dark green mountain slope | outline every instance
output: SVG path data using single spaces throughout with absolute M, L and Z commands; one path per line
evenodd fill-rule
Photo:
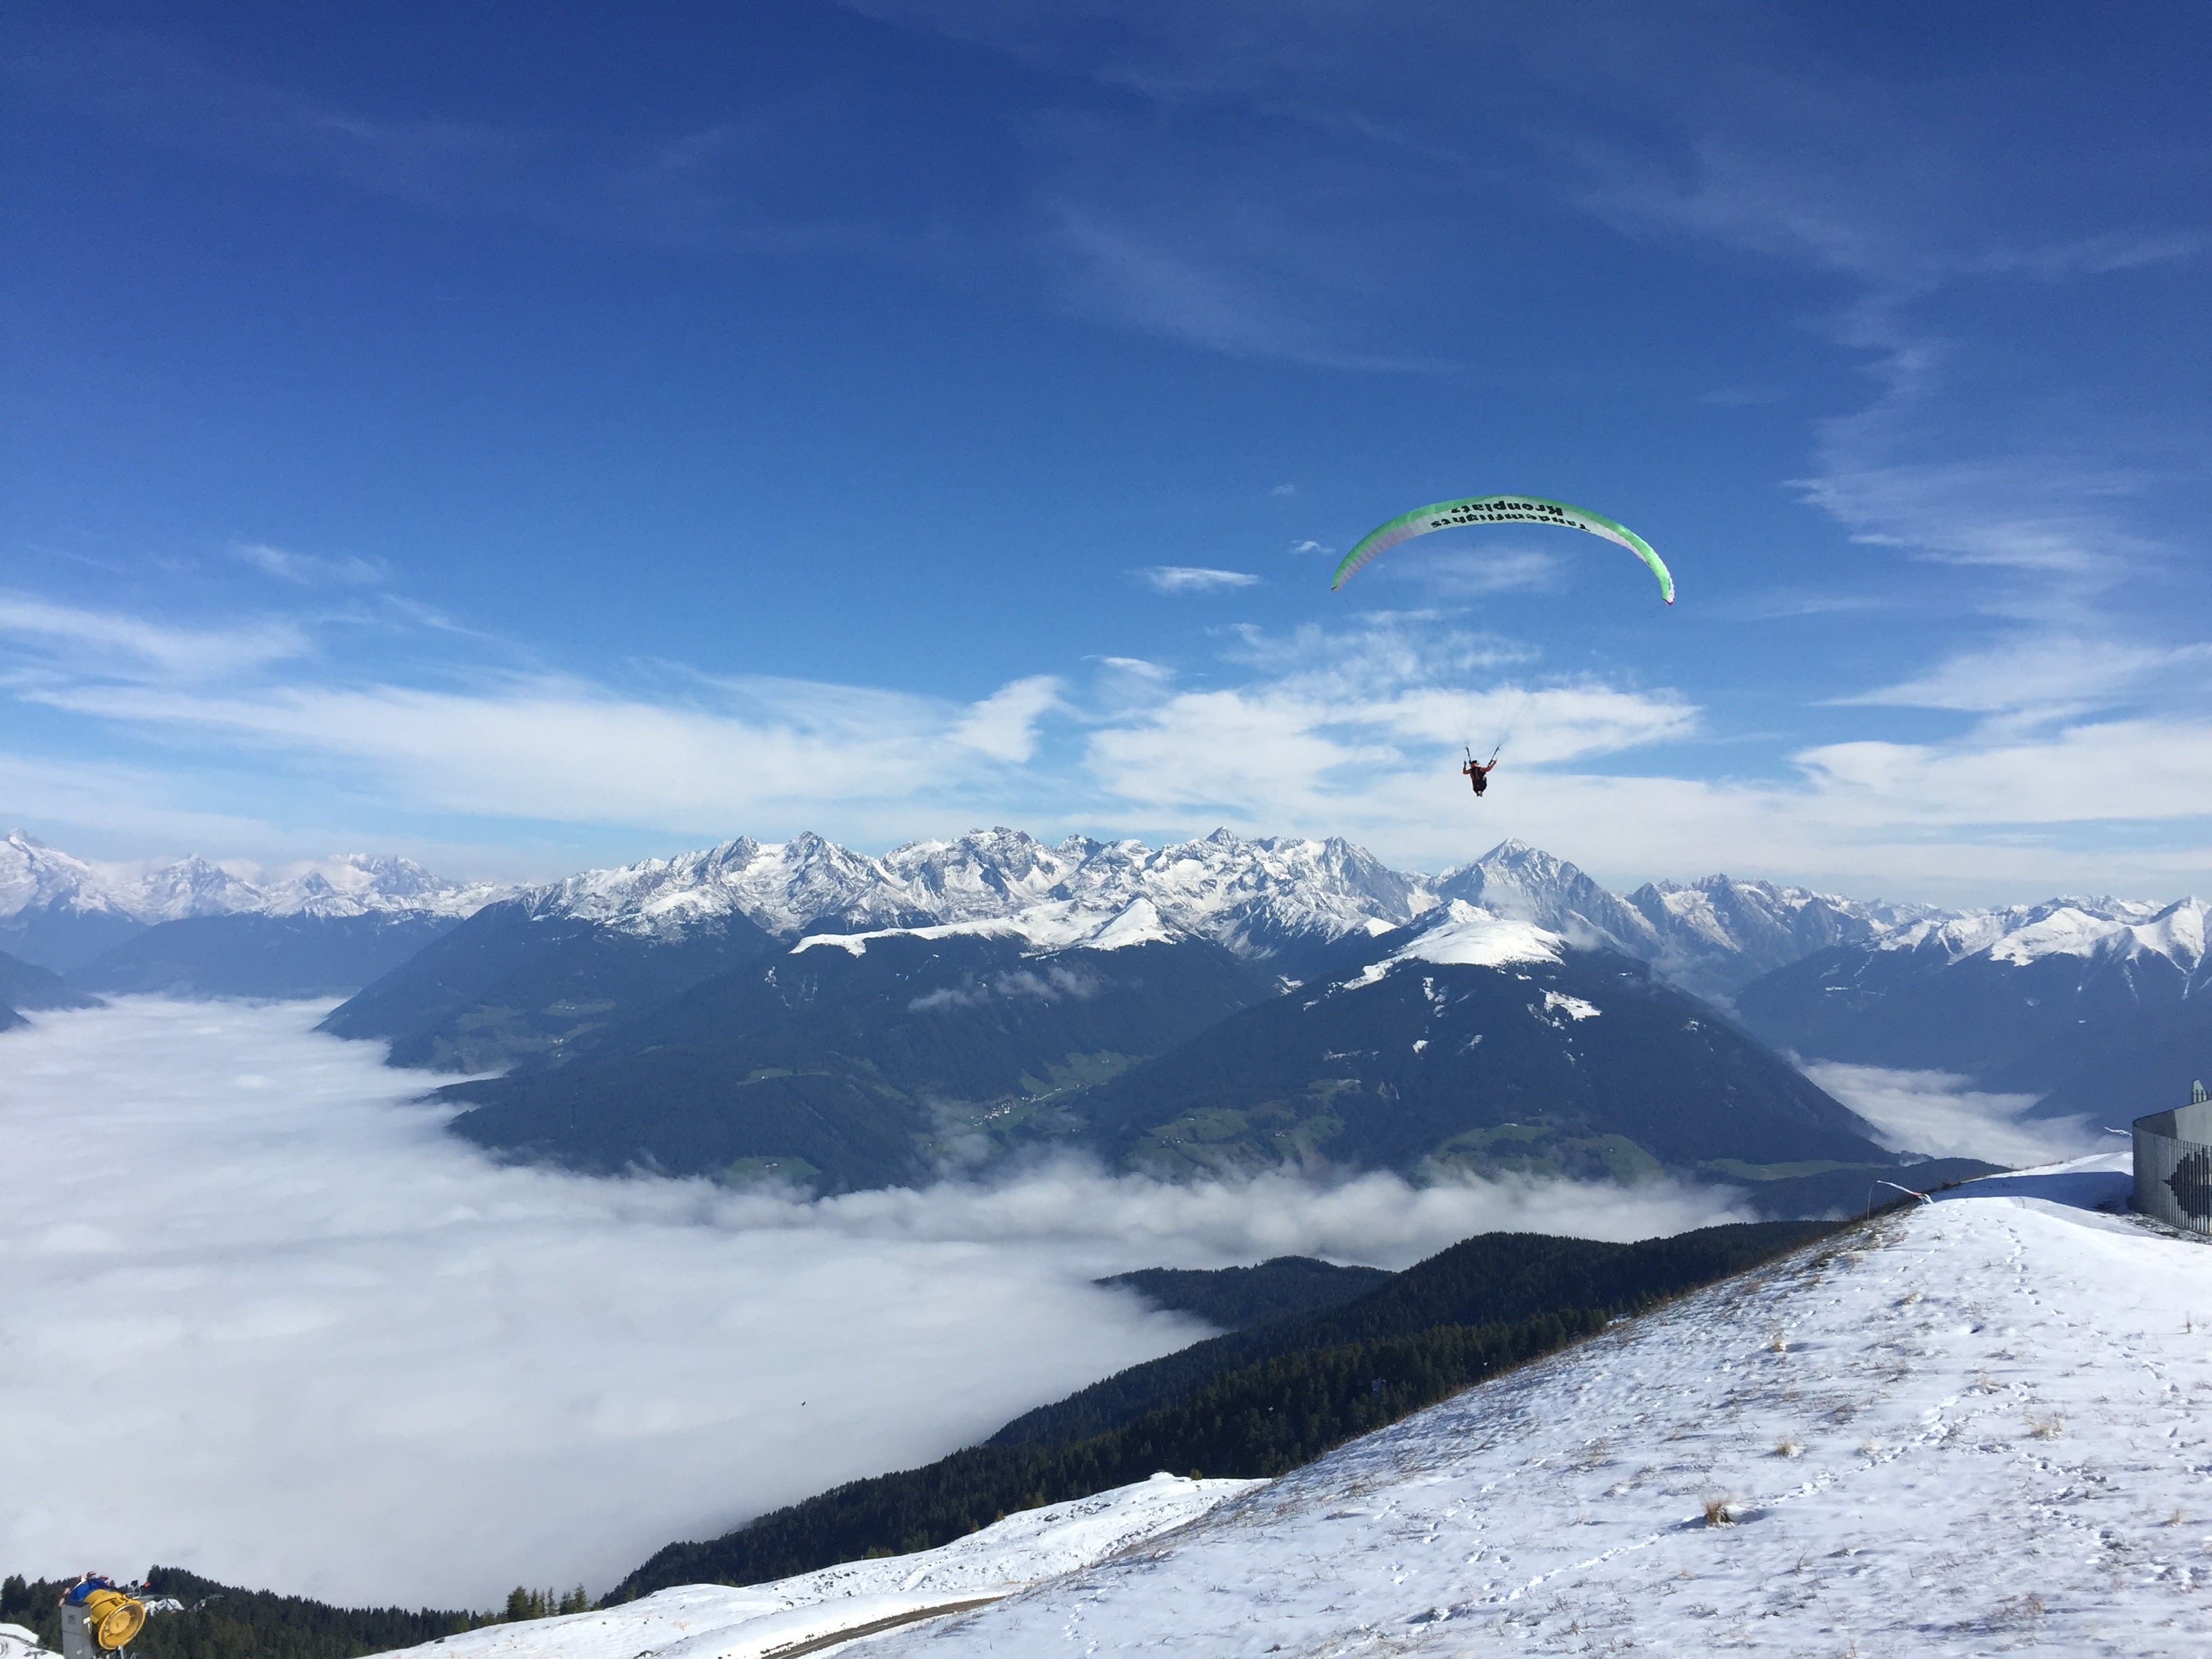
M 100 999 L 74 987 L 49 969 L 0 952 L 0 1005 L 16 1010 L 61 1010 L 99 1006 Z
M 1054 1108 L 1075 1088 L 1182 1040 L 1273 988 L 1265 970 L 1200 940 L 1033 955 L 1021 940 L 968 934 L 933 939 L 900 935 L 869 940 L 862 951 L 823 945 L 750 963 L 690 988 L 657 1007 L 580 1042 L 568 1064 L 452 1086 L 443 1093 L 470 1106 L 453 1127 L 481 1145 L 593 1170 L 642 1163 L 674 1173 L 785 1174 L 834 1191 L 924 1176 L 938 1158 L 983 1151 L 1012 1133 L 1066 1132 Z
M 1601 1264 L 1574 1250 L 1583 1266 L 1555 1273 L 1540 1265 L 1550 1249 L 1581 1242 L 1511 1235 L 1489 1259 L 1512 1262 L 1519 1292 L 1506 1291 L 1498 1306 L 1550 1281 L 1568 1296 L 1605 1298 L 1559 1304 L 1502 1323 L 1443 1322 L 1393 1331 L 1396 1323 L 1485 1304 L 1474 1259 L 1448 1252 L 1407 1271 L 1377 1292 L 1311 1318 L 1308 1342 L 1293 1341 L 1273 1355 L 1204 1370 L 1171 1402 L 1075 1441 L 976 1446 L 920 1468 L 854 1482 L 769 1515 L 716 1540 L 669 1545 L 623 1581 L 607 1599 L 617 1601 L 684 1583 L 755 1583 L 878 1553 L 906 1553 L 945 1544 L 1014 1510 L 1084 1497 L 1167 1470 L 1216 1476 L 1279 1474 L 1490 1376 L 1601 1329 L 1613 1316 L 1753 1265 L 1831 1228 L 1757 1223 L 1634 1245 L 1597 1247 L 1614 1254 Z
M 143 993 L 196 997 L 308 998 L 349 994 L 386 975 L 459 925 L 455 918 L 421 914 L 371 914 L 348 916 L 283 915 L 244 913 L 170 921 L 134 935 L 70 972 L 70 981 L 89 989 L 119 994 Z
M 1410 961 L 1250 1006 L 1157 1060 L 1088 1091 L 1076 1105 L 1095 1144 L 1112 1160 L 1169 1174 L 1298 1164 L 1416 1171 L 1432 1163 L 1473 1170 L 1620 1178 L 1729 1160 L 1747 1167 L 1820 1161 L 1887 1167 L 1897 1160 L 1871 1140 L 1867 1125 L 1763 1045 L 1694 997 L 1654 979 L 1644 965 L 1611 953 L 1566 951 L 1557 957 L 1486 965 Z
M 95 957 L 104 951 L 146 929 L 146 926 L 112 909 L 77 909 L 59 900 L 46 904 L 29 906 L 0 921 L 0 949 L 18 959 L 63 974 Z
M 568 915 L 535 912 L 527 898 L 488 905 L 331 1012 L 320 1028 L 339 1036 L 387 1040 L 393 1064 L 452 1070 L 483 1070 L 559 1057 L 568 1043 L 775 948 L 771 936 L 740 915 L 722 916 L 670 937 L 623 932 Z
M 1145 1269 L 1099 1279 L 1097 1284 L 1133 1289 L 1162 1309 L 1191 1313 L 1227 1330 L 1236 1330 L 1269 1320 L 1333 1306 L 1373 1290 L 1391 1277 L 1385 1270 L 1364 1267 L 1342 1266 L 1312 1258 L 1285 1255 L 1254 1266 L 1212 1270 Z

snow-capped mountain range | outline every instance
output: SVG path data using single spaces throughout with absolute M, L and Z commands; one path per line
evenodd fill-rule
M 1574 945 L 1609 948 L 1650 963 L 1687 988 L 1723 1000 L 1752 980 L 1828 949 L 1856 947 L 1952 962 L 1980 954 L 2012 964 L 2054 955 L 2112 959 L 2156 954 L 2192 976 L 2204 963 L 2205 903 L 2189 898 L 2162 906 L 2109 898 L 2065 898 L 1998 909 L 1960 910 L 1875 902 L 1719 874 L 1614 895 L 1572 864 L 1515 840 L 1440 876 L 1396 871 L 1343 838 L 1243 838 L 1226 830 L 1168 847 L 1073 837 L 1052 846 L 1018 830 L 999 827 L 868 856 L 809 833 L 777 844 L 742 837 L 704 849 L 581 873 L 518 894 L 532 917 L 570 919 L 644 939 L 671 939 L 735 915 L 781 937 L 947 928 L 1022 933 L 1043 950 L 1191 936 L 1252 956 L 1409 926 L 1455 900 L 1551 930 Z M 43 921 L 112 924 L 120 933 L 180 918 L 240 914 L 334 917 L 382 913 L 464 916 L 518 890 L 445 881 L 404 858 L 339 854 L 258 884 L 198 856 L 125 878 L 16 832 L 0 842 L 0 949 Z
M 2049 955 L 2160 954 L 2189 972 L 2203 959 L 2204 902 L 2189 898 L 2162 906 L 2107 898 L 2067 898 L 2002 909 L 1964 910 L 1860 901 L 1798 887 L 1712 875 L 1686 884 L 1650 883 L 1623 896 L 1607 890 L 1571 863 L 1510 839 L 1470 864 L 1437 876 L 1395 871 L 1344 839 L 1243 838 L 1224 830 L 1171 847 L 1073 838 L 1054 846 L 1000 827 L 948 840 L 914 842 L 875 859 L 808 834 L 777 845 L 744 838 L 698 852 L 579 875 L 525 896 L 534 914 L 584 920 L 639 936 L 678 935 L 702 921 L 734 914 L 784 936 L 970 927 L 1026 933 L 1041 949 L 1176 936 L 1203 938 L 1248 954 L 1409 926 L 1455 900 L 1550 930 L 1574 945 L 1612 949 L 1652 964 L 1690 989 L 1720 998 L 1760 975 L 1831 947 L 1942 951 L 1954 958 L 1984 950 L 2008 962 Z
M 842 933 L 1008 923 L 1054 949 L 1104 932 L 1125 915 L 1145 925 L 1118 930 L 1118 938 L 1194 936 L 1260 954 L 1292 939 L 1328 940 L 1356 931 L 1386 931 L 1408 923 L 1438 902 L 1429 878 L 1395 872 L 1341 838 L 1244 840 L 1226 831 L 1160 849 L 1133 841 L 1102 842 L 1076 836 L 1051 847 L 1020 831 L 998 828 L 944 841 L 912 842 L 876 859 L 806 834 L 779 845 L 741 838 L 707 850 L 575 876 L 526 896 L 532 914 L 582 920 L 635 934 L 671 936 L 733 913 L 777 935 Z
M 108 914 L 143 926 L 191 917 L 250 913 L 283 915 L 350 916 L 379 912 L 413 912 L 462 916 L 516 890 L 504 884 L 458 884 L 442 879 L 406 858 L 344 853 L 296 867 L 282 878 L 258 884 L 197 854 L 135 876 L 121 876 L 46 844 L 17 830 L 0 842 L 0 919 L 40 909 Z

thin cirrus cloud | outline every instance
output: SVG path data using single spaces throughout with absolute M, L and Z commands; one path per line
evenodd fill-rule
M 310 638 L 297 623 L 283 618 L 220 629 L 196 629 L 161 623 L 114 611 L 98 611 L 52 602 L 30 595 L 0 592 L 0 637 L 12 637 L 20 648 L 79 675 L 88 671 L 139 674 L 149 671 L 183 679 L 211 679 L 236 674 L 311 654 Z
M 516 1582 L 582 1583 L 597 1593 L 672 1539 L 707 1537 L 846 1480 L 919 1463 L 976 1440 L 1025 1409 L 1203 1334 L 1091 1280 L 1142 1266 L 1216 1267 L 1291 1253 L 1400 1267 L 1474 1232 L 1499 1228 L 1627 1239 L 1734 1219 L 1734 1195 L 1675 1187 L 1443 1182 L 1417 1189 L 1385 1175 L 1325 1186 L 1286 1175 L 1180 1186 L 1062 1163 L 989 1186 L 954 1182 L 820 1200 L 647 1177 L 611 1181 L 499 1164 L 441 1131 L 445 1113 L 413 1098 L 441 1077 L 386 1068 L 379 1047 L 314 1034 L 319 1005 L 175 1004 L 134 997 L 1 1036 L 0 1105 L 15 1155 L 50 1174 L 0 1210 L 10 1292 L 1 1303 L 0 1443 L 9 1448 L 9 1504 L 0 1507 L 0 1559 L 33 1575 L 58 1576 L 93 1560 L 156 1561 L 344 1603 L 488 1607 Z M 129 1480 L 85 1482 L 88 1444 Z M 116 1170 L 161 1170 L 112 1203 Z M 282 1480 L 237 1481 L 246 1468 L 283 1470 Z
M 649 700 L 566 678 L 512 678 L 467 692 L 388 684 L 285 686 L 191 696 L 173 688 L 100 684 L 40 689 L 31 695 L 47 705 L 143 727 L 188 728 L 225 737 L 243 746 L 356 764 L 436 811 L 718 833 L 726 825 L 817 814 L 824 806 L 905 799 L 981 785 L 984 768 L 1025 760 L 1056 694 L 1051 677 L 1031 677 L 971 705 L 856 687 L 738 681 L 722 708 Z
M 1836 707 L 1905 707 L 2028 717 L 2050 718 L 2112 706 L 2149 693 L 2168 707 L 2193 701 L 2185 694 L 2212 663 L 2212 642 L 2169 647 L 2053 631 L 2018 636 L 1989 648 L 1954 654 L 1925 672 L 1881 688 L 1831 700 Z
M 298 586 L 365 586 L 384 581 L 390 574 L 382 564 L 351 555 L 329 556 L 300 552 L 259 542 L 242 542 L 233 545 L 233 555 L 238 561 L 275 578 Z
M 1258 585 L 1262 580 L 1255 574 L 1224 568 L 1177 566 L 1142 567 L 1133 574 L 1159 592 L 1170 594 L 1200 592 L 1248 587 Z

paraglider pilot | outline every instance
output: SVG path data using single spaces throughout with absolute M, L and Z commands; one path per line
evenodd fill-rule
M 1474 762 L 1470 752 L 1462 769 L 1462 774 L 1469 779 L 1474 793 L 1480 798 L 1486 793 L 1487 775 L 1497 768 L 1498 762 L 1494 756 L 1487 763 Z

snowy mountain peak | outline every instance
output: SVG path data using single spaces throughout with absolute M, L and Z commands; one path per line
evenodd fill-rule
M 1663 954 L 1663 940 L 1643 915 L 1600 885 L 1574 865 L 1516 840 L 1508 840 L 1467 866 L 1447 873 L 1436 884 L 1438 898 L 1474 905 L 1496 915 L 1533 923 L 1582 947 L 1610 949 L 1648 961 Z
M 194 855 L 149 872 L 124 893 L 124 900 L 139 921 L 163 921 L 222 915 L 258 908 L 262 895 L 253 885 L 208 860 Z
M 27 909 L 62 908 L 82 912 L 102 911 L 126 916 L 129 909 L 102 873 L 88 862 L 50 847 L 17 829 L 0 842 L 0 916 L 12 915 Z

